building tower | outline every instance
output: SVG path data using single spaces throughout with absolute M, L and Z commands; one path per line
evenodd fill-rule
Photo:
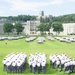
M 40 14 L 40 16 L 44 16 L 44 11 L 41 11 Z

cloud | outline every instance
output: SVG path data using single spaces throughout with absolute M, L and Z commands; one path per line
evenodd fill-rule
M 0 6 L 0 14 L 3 14 L 4 13 L 6 8 L 4 6 Z
M 45 7 L 49 5 L 59 5 L 63 3 L 65 1 L 63 0 L 48 0 L 44 1 L 46 0 L 42 1 L 41 0 L 39 1 L 32 1 L 26 0 L 28 1 L 24 0 L 1 0 L 7 3 L 8 5 L 9 3 L 9 10 L 12 11 L 17 12 L 15 11 L 19 12 L 17 11 L 21 12 L 30 11 L 38 11 L 43 7 Z
M 50 0 L 50 4 L 53 5 L 58 5 L 63 3 L 65 1 L 63 0 Z
M 15 15 L 20 14 L 25 14 L 23 13 L 27 14 L 25 13 L 30 14 L 35 14 L 40 11 L 43 10 L 47 12 L 48 10 L 48 12 L 53 11 L 51 10 L 56 11 L 56 7 L 60 6 L 58 5 L 62 6 L 63 3 L 63 5 L 64 7 L 61 7 L 62 10 L 62 8 L 66 9 L 64 8 L 65 6 L 64 5 L 66 5 L 64 4 L 69 5 L 68 3 L 74 2 L 75 0 L 0 0 L 0 14 L 3 15 L 1 14 L 5 15 L 3 14 L 7 15 L 5 14 L 10 15 L 11 15 L 15 14 L 13 15 L 17 14 Z M 66 8 L 69 7 L 67 6 L 66 6 Z M 49 11 L 49 10 L 50 10 L 51 11 Z M 9 11 L 9 12 L 8 13 L 8 11 Z
M 47 2 L 38 2 L 34 1 L 36 2 L 32 1 L 33 2 L 22 0 L 3 0 L 6 2 L 10 4 L 10 10 L 15 11 L 22 11 L 33 10 L 37 11 L 35 10 L 39 10 L 39 8 L 45 6 L 49 5 L 49 3 Z
M 75 0 L 68 0 L 71 2 L 75 2 Z

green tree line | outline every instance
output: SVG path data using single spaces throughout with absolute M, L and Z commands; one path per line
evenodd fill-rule
M 53 16 L 51 21 L 54 22 L 69 23 L 71 23 L 75 22 L 75 14 L 69 14 L 67 15 L 57 16 Z M 26 22 L 28 20 L 36 20 L 36 16 L 26 15 L 20 15 L 16 16 L 12 16 L 4 17 L 0 17 L 0 19 L 4 19 L 2 18 L 12 21 L 25 21 Z M 41 18 L 41 22 L 42 21 L 46 22 L 44 23 L 49 22 L 49 19 L 47 17 L 46 20 L 45 20 Z
M 19 15 L 17 16 L 12 16 L 4 17 L 0 17 L 0 19 L 4 19 L 3 18 L 8 20 L 11 21 L 25 21 L 26 22 L 28 20 L 36 20 L 36 16 L 24 15 Z
M 54 17 L 52 19 L 53 22 L 57 22 L 68 23 L 74 23 L 75 21 L 75 14 L 70 14 L 66 15 Z

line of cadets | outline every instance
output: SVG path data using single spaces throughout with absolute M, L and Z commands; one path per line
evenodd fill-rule
M 38 70 L 38 75 L 42 69 L 42 73 L 44 74 L 45 73 L 46 65 L 46 55 L 44 54 L 38 53 L 34 54 L 36 55 L 30 54 L 28 62 L 30 71 L 31 72 L 35 74 L 36 70 Z
M 6 56 L 3 61 L 4 69 L 6 72 L 7 70 L 7 73 L 13 72 L 14 73 L 22 73 L 23 70 L 26 62 L 26 57 L 27 57 L 26 53 L 21 53 L 23 52 L 19 53 L 15 53 L 17 54 L 12 53 Z
M 66 55 L 64 53 L 62 54 L 58 54 L 58 56 L 55 52 L 55 54 L 51 54 L 49 57 L 50 61 L 50 64 L 52 68 L 56 68 L 56 70 L 61 71 L 62 71 L 63 69 L 64 73 L 68 73 L 69 74 L 75 72 L 75 60 L 70 58 Z

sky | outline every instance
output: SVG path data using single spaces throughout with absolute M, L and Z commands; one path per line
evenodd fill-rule
M 39 15 L 40 11 L 44 11 L 45 16 L 46 15 L 50 15 L 57 16 L 68 14 L 74 14 L 75 12 L 75 0 L 0 0 L 0 16 L 10 16 L 25 15 L 29 15 L 27 14 L 32 15 Z

